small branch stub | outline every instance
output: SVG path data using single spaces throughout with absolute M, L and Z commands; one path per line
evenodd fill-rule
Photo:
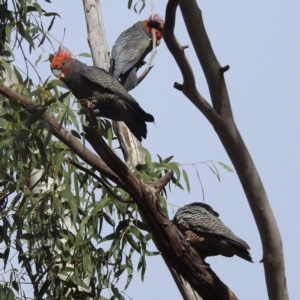
M 227 65 L 223 67 L 222 66 L 220 70 L 222 74 L 223 73 L 224 73 L 230 69 L 230 67 L 231 66 Z
M 156 190 L 156 194 L 159 194 L 161 191 L 169 182 L 171 180 L 174 173 L 174 172 L 175 171 L 171 170 L 166 173 L 168 174 L 166 174 L 157 181 L 153 183 L 149 184 L 149 185 L 154 187 Z
M 174 88 L 180 91 L 184 90 L 183 89 L 183 85 L 176 82 L 174 84 Z

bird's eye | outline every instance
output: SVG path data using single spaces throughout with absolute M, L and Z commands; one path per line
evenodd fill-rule
M 62 62 L 61 65 L 64 66 L 65 64 L 65 62 Z

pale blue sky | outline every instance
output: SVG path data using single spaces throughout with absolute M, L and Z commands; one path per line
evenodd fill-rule
M 205 25 L 217 57 L 222 65 L 230 65 L 230 69 L 225 75 L 236 123 L 252 156 L 264 184 L 282 235 L 285 257 L 288 290 L 291 299 L 296 299 L 300 293 L 299 278 L 300 226 L 299 181 L 299 164 L 300 58 L 300 5 L 298 1 L 214 1 L 198 1 L 203 13 Z M 162 41 L 154 62 L 155 66 L 147 78 L 131 93 L 146 111 L 154 115 L 156 125 L 148 124 L 148 137 L 142 145 L 149 150 L 153 157 L 157 154 L 164 158 L 171 155 L 175 156 L 174 160 L 181 163 L 199 162 L 213 159 L 232 166 L 229 159 L 212 127 L 197 109 L 178 91 L 173 88 L 173 82 L 182 82 L 182 77 L 172 56 Z M 267 299 L 263 267 L 259 262 L 262 257 L 262 249 L 259 235 L 246 199 L 236 173 L 229 173 L 220 167 L 221 182 L 202 164 L 198 168 L 205 191 L 205 201 L 220 213 L 221 220 L 238 236 L 250 244 L 254 265 L 239 258 L 212 257 L 207 260 L 220 278 L 231 288 L 238 298 L 244 300 Z M 52 33 L 58 40 L 62 39 L 64 27 L 66 30 L 63 44 L 75 54 L 89 51 L 82 1 L 67 0 L 63 1 L 53 0 L 52 4 L 45 5 L 45 10 L 58 12 L 63 19 L 56 21 Z M 161 257 L 149 257 L 147 261 L 148 265 L 144 282 L 140 282 L 140 275 L 135 271 L 132 283 L 126 292 L 131 298 L 147 300 L 182 299 Z M 127 8 L 127 0 L 101 0 L 107 38 L 110 49 L 120 33 L 137 21 L 147 18 L 150 13 L 150 1 L 140 15 Z M 179 9 L 177 15 L 176 36 L 183 45 L 190 45 L 186 53 L 194 70 L 199 91 L 209 100 L 206 84 L 181 17 Z M 178 188 L 169 193 L 168 202 L 181 206 L 197 201 L 202 201 L 201 190 L 194 167 L 185 167 L 191 182 L 191 193 L 183 192 Z M 39 63 L 38 69 L 44 80 L 51 74 L 48 63 Z M 155 0 L 155 11 L 164 16 L 167 1 Z M 78 58 L 88 64 L 92 64 L 90 59 Z M 48 45 L 47 51 L 52 52 L 52 48 Z M 170 215 L 174 214 L 170 205 Z

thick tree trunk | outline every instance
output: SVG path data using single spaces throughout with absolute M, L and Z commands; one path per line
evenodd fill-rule
M 135 176 L 128 167 L 112 150 L 103 140 L 98 127 L 93 125 L 98 123 L 92 118 L 93 122 L 91 127 L 84 127 L 86 135 L 86 139 L 97 153 L 99 157 L 94 154 L 87 149 L 85 144 L 82 143 L 45 112 L 41 118 L 48 123 L 51 128 L 54 135 L 58 138 L 77 155 L 84 161 L 101 173 L 108 176 L 116 184 L 122 187 L 135 201 L 144 220 L 153 236 L 153 240 L 165 261 L 168 266 L 182 276 L 201 297 L 206 300 L 237 300 L 236 296 L 232 292 L 203 261 L 173 223 L 169 221 L 161 209 L 158 195 L 171 179 L 173 172 L 169 172 L 163 177 L 156 182 L 149 184 L 145 184 L 137 178 Z M 22 95 L 9 88 L 0 86 L 0 93 L 13 101 L 17 102 L 30 113 L 35 113 L 43 109 Z M 184 299 L 193 299 L 193 293 L 189 293 Z M 187 291 L 187 288 L 182 287 L 181 292 Z
M 261 237 L 263 248 L 263 260 L 265 271 L 265 275 L 269 298 L 273 300 L 288 300 L 288 295 L 286 283 L 284 261 L 281 236 L 274 216 L 262 183 L 253 161 L 246 147 L 234 121 L 229 98 L 223 74 L 230 68 L 227 66 L 222 68 L 219 63 L 214 53 L 205 29 L 202 18 L 202 13 L 197 4 L 196 0 L 169 0 L 167 8 L 165 26 L 163 30 L 166 43 L 181 70 L 184 80 L 183 85 L 178 84 L 174 85 L 185 94 L 205 116 L 214 127 L 235 168 L 240 179 L 257 225 Z M 196 88 L 195 81 L 191 68 L 184 54 L 184 51 L 177 41 L 174 35 L 175 15 L 176 9 L 179 4 L 187 29 L 200 63 L 205 75 L 208 84 L 213 107 L 202 97 Z
M 102 45 L 101 51 L 108 53 L 107 43 L 105 34 L 100 5 L 99 1 L 95 0 L 83 0 L 88 31 L 88 39 L 93 57 L 94 64 L 97 66 L 106 68 L 109 60 L 108 56 L 102 55 L 100 54 L 97 58 L 93 56 L 98 53 L 98 43 Z M 144 154 L 137 149 L 141 145 L 130 132 L 123 122 L 113 122 L 115 131 L 119 140 L 126 161 L 128 162 L 128 155 L 129 151 L 132 151 L 132 162 L 134 165 L 138 163 L 143 163 L 145 158 Z M 174 270 L 170 264 L 166 261 L 172 275 L 184 299 L 188 300 L 197 299 L 201 299 L 190 286 L 188 282 L 182 279 Z M 142 218 L 145 219 L 143 212 L 141 211 Z M 95 41 L 95 36 L 97 40 Z
M 105 32 L 103 19 L 99 0 L 83 0 L 84 9 L 87 27 L 88 37 L 88 42 L 91 50 L 93 61 L 95 66 L 100 67 L 108 71 L 110 67 L 110 62 L 109 51 Z M 138 141 L 125 124 L 124 122 L 118 121 L 112 121 L 114 130 L 119 140 L 122 151 L 127 163 L 130 163 L 128 153 L 132 150 L 132 162 L 134 165 L 145 162 L 145 155 L 137 149 L 141 147 L 141 143 Z
M 108 55 L 109 52 L 105 33 L 104 26 L 100 4 L 99 0 L 83 0 L 85 14 L 88 34 L 88 40 L 93 58 L 94 65 L 109 70 L 110 59 Z M 131 162 L 133 165 L 142 164 L 145 162 L 145 156 L 143 152 L 139 151 L 139 149 L 142 145 L 131 133 L 127 127 L 123 122 L 119 122 L 113 121 L 113 127 L 121 146 L 122 152 L 127 163 L 129 164 L 130 162 L 129 152 L 131 152 Z M 189 283 L 182 279 L 172 267 L 168 266 L 169 269 L 182 295 L 184 300 L 201 300 L 197 293 L 190 287 Z M 149 72 L 151 68 L 149 68 Z
M 237 298 L 233 293 L 202 260 L 197 253 L 190 245 L 177 228 L 164 214 L 160 206 L 158 195 L 171 179 L 172 175 L 171 171 L 159 180 L 151 184 L 146 184 L 139 180 L 130 170 L 126 164 L 121 160 L 115 154 L 103 140 L 98 128 L 92 114 L 91 123 L 91 127 L 84 127 L 86 135 L 86 139 L 91 145 L 97 153 L 99 157 L 88 150 L 84 144 L 83 144 L 45 112 L 42 117 L 51 127 L 54 135 L 58 138 L 75 153 L 83 159 L 88 164 L 106 176 L 113 182 L 121 187 L 130 194 L 137 204 L 140 212 L 152 235 L 155 243 L 171 272 L 176 279 L 176 283 L 183 288 L 180 289 L 184 299 L 199 299 L 192 290 L 190 292 L 184 282 L 187 281 L 193 289 L 205 300 L 236 300 Z M 42 109 L 23 96 L 9 88 L 0 86 L 0 93 L 18 103 L 31 114 Z M 217 117 L 217 123 L 221 121 L 214 109 L 210 108 L 212 115 Z M 170 37 L 174 40 L 173 29 L 169 27 Z M 185 86 L 181 86 L 183 91 L 190 92 Z M 196 90 L 192 90 L 192 95 L 198 95 Z M 200 103 L 203 98 L 196 98 L 195 104 L 200 99 Z M 96 6 L 89 1 L 91 8 Z M 169 26 L 172 25 L 172 17 L 169 21 Z M 167 27 L 168 22 L 166 22 L 166 32 L 168 32 Z M 185 72 L 190 71 L 187 67 Z M 193 81 L 189 82 L 190 87 Z M 209 109 L 209 104 L 205 107 Z M 182 282 L 180 276 L 184 278 Z

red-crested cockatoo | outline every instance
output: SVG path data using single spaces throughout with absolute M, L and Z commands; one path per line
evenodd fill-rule
M 140 142 L 147 134 L 147 127 L 145 122 L 154 122 L 154 117 L 143 110 L 138 103 L 127 91 L 120 83 L 117 79 L 103 69 L 92 66 L 88 66 L 78 60 L 71 57 L 72 53 L 60 46 L 58 51 L 51 61 L 50 68 L 55 76 L 64 82 L 78 100 L 91 99 L 95 109 L 96 115 L 117 121 L 123 121 Z
M 144 60 L 148 53 L 152 51 L 153 46 L 152 39 L 152 28 L 148 27 L 148 22 L 151 20 L 164 24 L 164 20 L 157 14 L 155 14 L 153 19 L 151 15 L 149 19 L 135 23 L 134 25 L 123 32 L 120 35 L 113 46 L 111 53 L 111 67 L 110 72 L 114 77 L 119 78 L 126 90 L 131 90 L 138 85 L 136 70 L 144 64 Z M 156 45 L 158 46 L 162 37 L 161 31 L 154 29 L 156 37 Z
M 228 257 L 236 255 L 250 262 L 253 262 L 249 252 L 250 247 L 246 242 L 238 237 L 219 219 L 219 215 L 210 205 L 200 202 L 196 202 L 187 205 L 179 209 L 176 213 L 172 222 L 174 223 L 190 243 L 193 248 L 198 252 L 200 257 L 204 259 L 208 256 L 222 255 Z

